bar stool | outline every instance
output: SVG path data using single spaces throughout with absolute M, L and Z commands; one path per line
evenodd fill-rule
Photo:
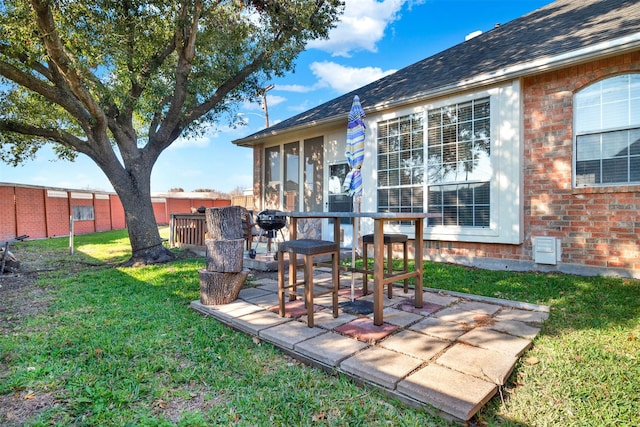
M 393 273 L 393 259 L 392 254 L 393 244 L 403 244 L 403 272 L 408 272 L 408 247 L 407 249 L 408 236 L 403 234 L 384 234 L 384 244 L 387 249 L 387 273 Z M 368 257 L 367 249 L 368 245 L 373 245 L 374 241 L 374 234 L 369 234 L 362 236 L 363 248 L 363 261 L 366 271 L 363 277 L 363 291 L 366 296 L 368 293 L 368 274 L 371 272 L 368 269 Z M 388 298 L 392 299 L 393 295 L 392 288 L 393 284 L 389 282 L 388 289 Z M 404 279 L 404 293 L 408 293 L 408 279 Z
M 313 297 L 332 293 L 333 318 L 338 316 L 339 264 L 339 250 L 335 242 L 312 239 L 298 239 L 281 242 L 278 247 L 278 282 L 279 316 L 285 316 L 285 289 L 290 289 L 289 296 L 290 301 L 295 300 L 297 295 L 296 286 L 304 285 L 305 306 L 307 310 L 308 327 L 314 327 L 314 314 Z M 332 284 L 329 289 L 321 292 L 314 293 L 314 282 L 313 278 L 314 258 L 323 255 L 332 255 Z M 300 282 L 297 278 L 297 254 L 303 255 L 304 279 Z M 289 276 L 288 285 L 284 284 L 284 253 L 289 253 Z

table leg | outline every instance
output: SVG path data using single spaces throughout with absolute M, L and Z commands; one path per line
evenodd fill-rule
M 384 222 L 382 219 L 375 219 L 374 222 L 374 308 L 374 325 L 381 326 L 383 322 L 384 276 L 384 262 L 382 261 L 384 257 L 384 234 L 383 236 Z
M 414 288 L 415 292 L 415 308 L 423 308 L 423 219 L 421 218 L 415 220 L 414 257 L 414 262 L 416 275 Z

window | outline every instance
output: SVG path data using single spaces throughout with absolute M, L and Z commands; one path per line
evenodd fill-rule
M 72 208 L 72 217 L 74 221 L 94 220 L 94 207 L 89 205 L 73 205 Z
M 423 212 L 424 198 L 424 149 L 423 114 L 411 114 L 394 119 L 377 122 L 378 133 L 377 138 L 378 212 Z
M 279 145 L 274 147 L 265 148 L 265 207 L 272 209 L 280 209 L 280 189 L 281 185 L 280 158 L 280 149 Z
M 491 138 L 490 98 L 484 98 L 461 103 L 448 105 L 438 108 L 427 110 L 427 151 L 428 201 L 428 212 L 442 214 L 440 219 L 429 219 L 428 225 L 446 225 L 470 227 L 490 227 L 490 195 L 489 184 L 492 174 L 490 154 Z
M 576 93 L 574 100 L 575 110 L 575 186 L 591 186 L 640 183 L 640 74 L 629 74 L 609 78 L 593 84 Z

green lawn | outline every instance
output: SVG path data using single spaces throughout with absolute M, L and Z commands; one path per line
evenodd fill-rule
M 128 258 L 128 241 L 124 231 L 115 231 L 75 237 L 76 253 L 70 257 L 66 238 L 31 241 L 16 245 L 24 258 L 46 253 L 37 284 L 49 304 L 36 315 L 22 318 L 9 333 L 0 337 L 0 403 L 41 398 L 50 404 L 29 420 L 28 425 L 266 425 L 391 425 L 396 426 L 443 425 L 447 422 L 424 411 L 408 408 L 370 388 L 359 388 L 347 378 L 329 375 L 288 358 L 273 347 L 190 310 L 188 304 L 199 297 L 198 270 L 204 266 L 203 258 L 183 258 L 170 264 L 137 268 L 117 268 L 116 263 Z M 640 281 L 563 275 L 484 271 L 428 262 L 425 266 L 425 286 L 552 306 L 551 314 L 530 351 L 524 355 L 505 387 L 477 416 L 476 425 L 547 425 L 618 426 L 639 425 L 640 397 Z

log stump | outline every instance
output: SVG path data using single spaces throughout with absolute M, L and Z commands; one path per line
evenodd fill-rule
M 206 268 L 199 271 L 200 285 L 200 302 L 205 305 L 213 305 L 228 304 L 236 299 L 249 273 L 243 271 L 243 251 L 244 241 L 242 231 L 242 211 L 240 206 L 217 208 L 208 208 L 205 213 L 208 237 L 205 241 L 206 249 Z
M 206 270 L 225 273 L 234 273 L 241 272 L 243 268 L 244 239 L 224 240 L 205 239 L 206 251 Z
M 217 305 L 230 303 L 237 299 L 239 292 L 248 275 L 248 272 L 232 273 L 225 273 L 203 270 L 199 270 L 200 284 L 200 300 L 203 305 Z

